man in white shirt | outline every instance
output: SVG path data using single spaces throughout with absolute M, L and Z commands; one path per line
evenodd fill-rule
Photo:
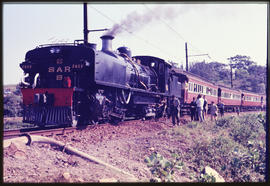
M 199 94 L 197 98 L 196 105 L 197 103 L 197 109 L 198 115 L 200 122 L 203 122 L 204 121 L 203 117 L 202 113 L 203 115 L 203 110 L 204 100 L 200 94 Z

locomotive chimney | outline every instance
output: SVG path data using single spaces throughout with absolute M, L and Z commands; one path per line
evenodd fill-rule
M 111 35 L 102 35 L 104 36 L 100 37 L 102 40 L 102 51 L 112 51 L 112 40 L 115 38 Z

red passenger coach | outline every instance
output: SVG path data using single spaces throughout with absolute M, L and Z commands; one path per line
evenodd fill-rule
M 189 76 L 188 91 L 188 95 L 186 100 L 186 103 L 191 103 L 192 99 L 193 101 L 193 96 L 196 99 L 199 94 L 200 94 L 205 97 L 209 105 L 213 100 L 215 104 L 216 102 L 217 104 L 217 86 L 211 83 L 195 77 Z
M 235 90 L 236 89 L 231 89 L 227 87 L 219 85 L 218 92 L 218 102 L 222 102 L 225 106 L 225 111 L 233 111 L 236 107 L 240 107 L 241 103 L 241 91 Z
M 246 91 L 242 91 L 241 97 L 242 105 L 242 110 L 253 110 L 260 109 L 262 108 L 264 103 L 263 102 L 264 98 L 263 95 L 261 95 L 254 93 Z
M 188 104 L 192 102 L 193 98 L 194 96 L 195 98 L 196 99 L 199 94 L 206 97 L 208 104 L 210 104 L 213 100 L 216 104 L 218 100 L 217 92 L 218 94 L 218 87 L 214 84 L 210 82 L 206 79 L 196 75 L 189 72 L 183 71 L 178 70 L 177 73 L 181 74 L 181 76 L 184 80 L 185 79 L 184 85 L 184 86 L 181 87 L 185 90 L 181 92 L 184 93 L 181 95 L 182 99 L 182 101 L 184 104 Z
M 195 96 L 195 100 L 199 94 L 206 97 L 208 105 L 210 105 L 212 101 L 216 104 L 220 103 L 224 103 L 224 108 L 226 112 L 235 112 L 239 107 L 242 111 L 249 110 L 259 110 L 265 108 L 266 104 L 266 98 L 264 94 L 258 94 L 246 91 L 243 91 L 226 87 L 227 86 L 217 85 L 206 79 L 194 74 L 178 69 L 172 69 L 178 76 L 181 80 L 182 86 L 181 95 L 182 111 L 181 109 L 182 114 L 185 113 L 189 113 L 190 104 Z

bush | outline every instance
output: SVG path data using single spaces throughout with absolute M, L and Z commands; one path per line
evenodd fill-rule
M 241 182 L 252 181 L 264 181 L 265 168 L 266 164 L 265 159 L 266 152 L 265 137 L 265 128 L 266 124 L 265 115 L 259 114 L 255 114 L 251 115 L 247 115 L 239 117 L 227 117 L 219 119 L 216 123 L 216 125 L 202 132 L 202 134 L 206 134 L 206 132 L 211 131 L 214 136 L 211 140 L 206 140 L 204 137 L 199 140 L 194 138 L 194 144 L 190 150 L 184 156 L 192 157 L 188 160 L 197 166 L 197 170 L 202 168 L 208 165 L 215 168 L 225 179 L 227 181 L 237 181 Z M 196 180 L 202 182 L 215 182 L 209 175 L 201 175 L 197 172 Z M 189 130 L 198 131 L 192 126 L 196 125 L 192 123 L 187 125 L 190 129 L 186 132 L 187 134 Z
M 173 153 L 171 154 L 174 159 L 173 161 L 168 160 L 158 153 L 157 152 L 153 152 L 149 157 L 146 157 L 144 161 L 146 162 L 148 167 L 150 167 L 150 170 L 152 174 L 154 177 L 154 179 L 151 179 L 150 182 L 170 182 L 174 181 L 173 175 L 175 171 L 175 169 L 182 169 L 183 165 L 183 163 L 181 160 L 179 155 L 175 153 Z
M 253 115 L 246 115 L 239 118 L 239 122 L 235 122 L 231 129 L 230 135 L 232 136 L 234 140 L 241 144 L 245 146 L 248 145 L 248 141 L 252 141 L 257 138 L 258 138 L 259 135 L 265 132 L 265 128 L 264 123 L 265 121 L 261 115 L 251 114 Z
M 22 115 L 23 110 L 22 107 L 22 97 L 19 89 L 17 89 L 11 93 L 7 95 L 4 95 L 3 104 L 4 102 L 4 117 L 21 117 Z
M 233 126 L 237 121 L 238 123 L 238 121 L 237 117 L 231 116 L 229 117 L 225 117 L 219 118 L 216 122 L 216 126 L 223 128 L 227 128 Z

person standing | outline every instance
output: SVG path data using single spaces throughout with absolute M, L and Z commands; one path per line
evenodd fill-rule
M 215 102 L 213 100 L 211 103 L 210 110 L 211 116 L 211 120 L 212 122 L 214 117 L 215 120 L 215 122 L 217 117 L 218 113 L 217 115 L 218 110 L 217 105 L 213 103 Z
M 203 116 L 203 110 L 204 100 L 201 95 L 200 93 L 198 96 L 197 102 L 196 100 L 197 107 L 198 115 L 200 122 L 203 122 L 204 121 Z
M 170 109 L 171 110 L 172 122 L 174 126 L 176 125 L 175 120 L 175 119 L 177 120 L 177 124 L 180 125 L 180 121 L 178 115 L 179 110 L 180 106 L 180 102 L 173 94 L 172 98 L 170 106 L 171 106 Z
M 204 101 L 203 110 L 203 118 L 205 121 L 206 115 L 207 117 L 208 105 L 205 95 L 203 97 Z
M 166 100 L 167 99 L 163 98 L 162 97 L 161 102 L 159 105 L 157 102 L 156 106 L 156 110 L 155 121 L 157 121 L 160 119 L 158 118 L 164 117 L 165 110 L 166 108 L 165 109 L 166 105 Z
M 195 119 L 196 111 L 196 107 L 197 105 L 196 104 L 195 97 L 193 97 L 193 100 L 190 104 L 191 119 L 191 121 L 194 121 Z
M 236 111 L 238 116 L 240 115 L 240 108 L 238 107 L 236 107 Z
M 224 115 L 224 106 L 223 102 L 220 102 L 219 105 L 219 109 L 221 117 L 225 116 Z

